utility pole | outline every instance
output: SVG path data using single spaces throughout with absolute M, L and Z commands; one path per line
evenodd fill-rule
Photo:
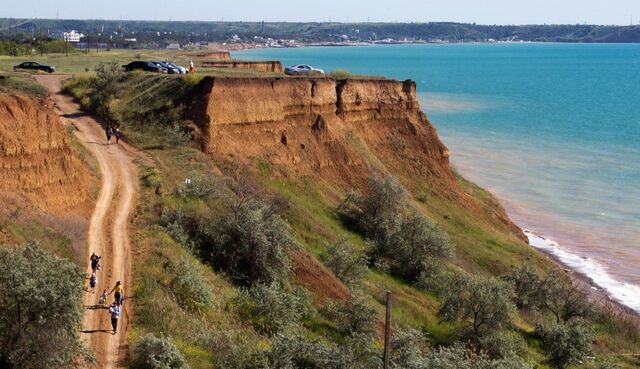
M 383 367 L 385 369 L 389 369 L 389 352 L 390 338 L 391 334 L 390 333 L 391 311 L 391 292 L 387 291 L 386 294 L 386 307 L 385 330 L 384 346 Z

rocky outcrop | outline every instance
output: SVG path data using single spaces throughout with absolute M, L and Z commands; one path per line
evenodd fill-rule
M 201 54 L 198 55 L 198 57 L 201 57 L 209 59 L 218 60 L 230 60 L 231 56 L 229 51 L 208 51 L 208 52 Z
M 58 116 L 47 101 L 22 96 L 0 95 L 0 193 L 6 197 L 21 198 L 33 207 L 54 211 L 72 209 L 87 200 L 90 177 L 82 162 L 74 155 L 69 142 L 69 135 L 65 130 Z
M 240 61 L 224 60 L 210 61 L 206 60 L 201 62 L 201 65 L 205 67 L 220 68 L 246 69 L 260 72 L 277 73 L 283 73 L 284 69 L 282 63 L 278 61 Z

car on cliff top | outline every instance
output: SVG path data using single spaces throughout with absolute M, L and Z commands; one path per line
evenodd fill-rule
M 315 68 L 309 65 L 301 64 L 297 65 L 296 65 L 285 68 L 285 74 L 290 75 L 301 75 L 320 74 L 324 74 L 324 70 Z
M 29 61 L 27 61 L 13 67 L 14 72 L 15 71 L 22 70 L 28 70 L 43 71 L 48 73 L 52 73 L 56 71 L 54 66 L 40 64 L 40 63 Z
M 148 61 L 133 61 L 126 65 L 123 65 L 122 67 L 124 71 L 129 72 L 136 70 L 159 73 L 166 73 L 169 71 L 165 68 L 158 64 L 154 62 Z

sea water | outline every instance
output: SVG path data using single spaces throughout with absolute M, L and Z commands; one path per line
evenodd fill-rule
M 251 50 L 235 53 L 236 58 L 281 60 L 285 65 L 307 63 L 327 71 L 342 68 L 354 73 L 415 80 L 423 109 L 452 153 L 452 164 L 464 175 L 497 195 L 515 222 L 525 229 L 531 245 L 555 256 L 568 266 L 590 278 L 613 298 L 640 312 L 640 45 L 626 44 L 436 44 L 430 45 L 392 45 L 380 46 Z

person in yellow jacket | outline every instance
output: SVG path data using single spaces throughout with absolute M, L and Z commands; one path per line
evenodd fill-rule
M 124 295 L 123 287 L 120 281 L 117 281 L 115 285 L 111 291 L 110 290 L 109 294 L 114 293 L 115 302 L 119 305 L 123 305 Z

